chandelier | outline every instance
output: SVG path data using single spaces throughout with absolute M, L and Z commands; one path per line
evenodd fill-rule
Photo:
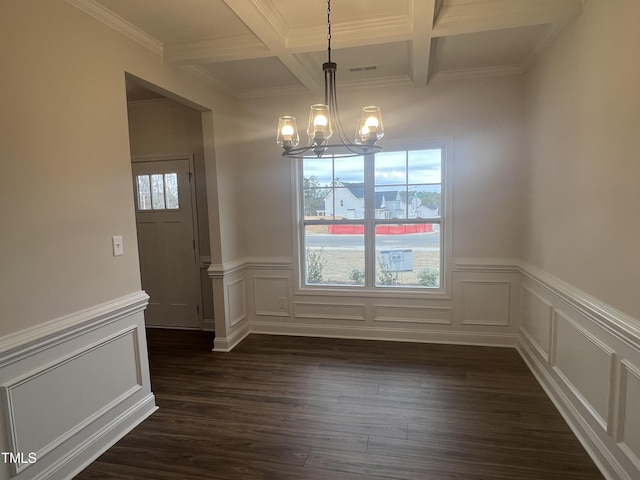
M 324 103 L 311 105 L 307 132 L 309 140 L 307 146 L 299 146 L 299 136 L 295 116 L 281 116 L 278 123 L 277 144 L 283 148 L 282 156 L 293 158 L 310 158 L 359 156 L 380 151 L 381 147 L 374 144 L 383 137 L 384 131 L 380 108 L 376 106 L 368 106 L 363 108 L 362 115 L 357 123 L 354 142 L 350 142 L 344 132 L 339 116 L 335 73 L 338 65 L 331 61 L 331 0 L 327 0 L 328 60 L 323 64 L 324 80 Z M 328 143 L 335 133 L 337 133 L 338 143 Z

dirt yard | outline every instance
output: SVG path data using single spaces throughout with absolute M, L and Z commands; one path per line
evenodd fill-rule
M 322 257 L 325 262 L 322 271 L 323 284 L 353 284 L 350 274 L 355 269 L 363 271 L 364 265 L 363 252 L 356 250 L 324 249 L 315 248 L 310 251 L 317 252 L 322 250 Z M 397 275 L 396 280 L 394 284 L 399 285 L 416 286 L 420 285 L 417 275 L 419 270 L 426 267 L 439 268 L 440 258 L 439 251 L 413 250 L 413 263 L 414 269 L 410 272 L 392 272 L 392 275 Z M 378 282 L 380 281 L 380 277 L 378 273 Z M 379 263 L 375 268 L 379 269 Z

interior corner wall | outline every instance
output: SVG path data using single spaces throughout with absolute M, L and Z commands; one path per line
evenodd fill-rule
M 526 94 L 528 145 L 527 199 L 524 214 L 525 223 L 523 259 L 634 318 L 640 319 L 640 257 L 637 252 L 640 227 L 638 219 L 640 165 L 637 139 L 640 128 L 640 97 L 637 92 L 640 81 L 640 64 L 633 60 L 640 48 L 640 31 L 634 23 L 640 15 L 640 4 L 633 0 L 621 0 L 614 2 L 590 1 L 585 4 L 584 14 L 565 27 L 556 40 L 526 75 Z
M 603 1 L 591 0 L 584 3 L 584 14 L 565 26 L 553 43 L 543 52 L 525 76 L 526 165 L 524 191 L 519 347 L 521 354 L 607 479 L 640 479 L 640 349 L 640 258 L 637 251 L 640 228 L 638 218 L 640 165 L 637 152 L 637 139 L 640 128 L 640 64 L 632 60 L 640 49 L 640 33 L 636 24 L 640 14 L 640 3 L 634 0 Z

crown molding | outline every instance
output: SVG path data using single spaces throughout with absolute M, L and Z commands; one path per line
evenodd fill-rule
M 433 80 L 451 80 L 471 78 L 480 78 L 504 76 L 521 75 L 525 72 L 522 66 L 518 64 L 511 64 L 509 65 L 502 65 L 486 67 L 452 70 L 437 72 L 432 77 Z
M 187 42 L 166 44 L 164 48 L 164 60 L 169 63 L 181 65 L 200 63 L 213 63 L 237 60 L 251 59 L 271 56 L 272 54 L 262 41 L 252 34 L 245 34 L 221 38 L 216 38 Z
M 235 91 L 216 80 L 206 69 L 201 66 L 197 65 L 186 65 L 181 67 L 182 69 L 213 87 L 218 91 L 223 93 L 234 98 L 238 98 L 238 93 Z
M 86 13 L 112 29 L 127 37 L 161 57 L 163 56 L 164 44 L 129 22 L 106 8 L 94 0 L 65 0 L 71 5 Z
M 481 2 L 462 3 L 442 7 L 436 19 L 432 36 L 437 37 L 479 32 L 484 31 L 553 23 L 561 23 L 581 15 L 583 8 L 583 0 L 538 0 L 530 2 L 516 2 L 509 0 L 486 0 Z

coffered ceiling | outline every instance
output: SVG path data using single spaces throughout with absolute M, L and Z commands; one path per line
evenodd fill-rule
M 530 63 L 565 23 L 580 15 L 585 0 L 333 0 L 331 6 L 332 32 L 332 60 L 338 63 L 337 79 L 341 86 L 410 84 L 420 88 L 436 77 L 511 75 L 525 72 Z M 319 92 L 323 86 L 322 64 L 327 58 L 327 0 L 66 0 L 75 6 L 162 56 L 165 62 L 188 69 L 238 99 L 297 91 Z

